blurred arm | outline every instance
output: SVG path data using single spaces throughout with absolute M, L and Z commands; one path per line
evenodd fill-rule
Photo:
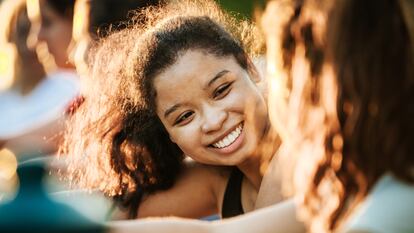
M 253 232 L 258 233 L 265 233 L 272 232 L 276 233 L 281 232 L 297 233 L 301 232 L 305 232 L 305 228 L 303 224 L 296 220 L 296 215 L 295 206 L 292 199 L 272 206 L 265 208 L 240 216 L 226 220 L 212 222 L 208 222 L 197 220 L 174 218 L 153 218 L 142 220 L 119 221 L 109 222 L 107 225 L 111 233 L 124 232 L 124 233 L 133 232 L 138 232 L 143 233 L 148 232 L 167 233 L 171 232 L 190 233 L 197 232 L 204 233 L 228 232 L 249 233 Z

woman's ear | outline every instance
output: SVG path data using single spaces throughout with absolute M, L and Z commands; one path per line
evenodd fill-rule
M 253 82 L 258 83 L 262 81 L 262 78 L 261 73 L 258 69 L 254 62 L 249 58 L 247 60 L 247 66 L 250 77 Z M 259 63 L 262 62 L 258 60 L 257 64 L 258 62 L 259 67 L 261 67 Z

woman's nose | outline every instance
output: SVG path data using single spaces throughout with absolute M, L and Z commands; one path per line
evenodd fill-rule
M 216 107 L 209 106 L 205 107 L 203 112 L 204 114 L 204 119 L 202 124 L 201 127 L 202 132 L 207 133 L 213 132 L 221 129 L 223 125 L 223 124 L 227 118 L 228 114 L 224 109 L 218 108 Z

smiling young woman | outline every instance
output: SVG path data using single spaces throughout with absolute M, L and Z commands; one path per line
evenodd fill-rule
M 213 1 L 179 1 L 157 8 L 150 8 L 139 13 L 144 14 L 147 21 L 111 35 L 97 48 L 93 49 L 94 59 L 91 76 L 86 82 L 85 102 L 73 117 L 61 152 L 70 156 L 69 179 L 83 187 L 99 189 L 116 198 L 128 210 L 130 218 L 150 216 L 164 216 L 169 215 L 196 218 L 218 213 L 225 217 L 235 216 L 254 209 L 264 176 L 261 167 L 263 158 L 270 161 L 278 146 L 269 122 L 265 96 L 258 87 L 263 80 L 252 61 L 260 42 L 259 38 L 253 43 L 255 27 L 245 22 L 238 22 L 223 12 Z M 184 161 L 185 156 L 192 158 L 192 162 Z

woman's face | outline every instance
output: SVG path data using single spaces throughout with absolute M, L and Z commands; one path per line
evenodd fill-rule
M 55 60 L 56 64 L 59 68 L 73 68 L 73 66 L 68 60 L 68 48 L 71 41 L 72 35 L 72 20 L 68 18 L 64 17 L 60 15 L 49 6 L 44 0 L 40 0 L 40 12 L 41 22 L 40 29 L 38 33 L 38 41 L 46 43 L 50 54 L 52 54 Z
M 219 165 L 237 165 L 249 158 L 255 151 L 268 126 L 268 120 L 267 107 L 263 96 L 255 84 L 261 80 L 258 76 L 253 77 L 237 63 L 234 56 L 220 57 L 198 50 L 189 50 L 181 55 L 174 64 L 155 77 L 154 84 L 156 92 L 157 113 L 173 141 L 181 148 L 186 155 L 201 163 Z

